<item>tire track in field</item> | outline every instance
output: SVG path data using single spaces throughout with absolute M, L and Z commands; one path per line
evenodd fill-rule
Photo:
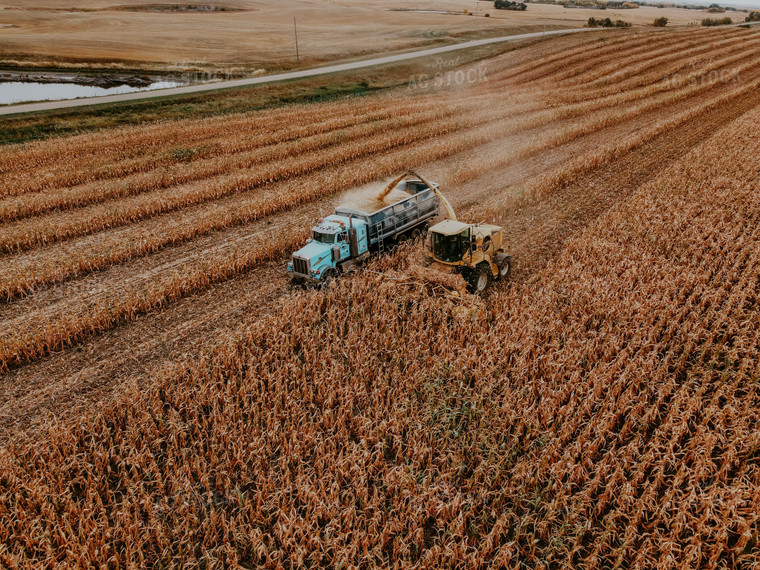
M 281 263 L 270 263 L 190 297 L 185 298 L 161 311 L 141 316 L 131 323 L 104 333 L 77 346 L 31 364 L 0 377 L 0 441 L 33 434 L 56 418 L 72 417 L 108 400 L 114 395 L 137 383 L 146 381 L 153 371 L 188 354 L 195 354 L 231 337 L 253 319 L 272 310 L 271 305 L 280 300 L 287 302 L 287 280 Z M 614 205 L 622 201 L 666 165 L 678 159 L 720 127 L 729 123 L 760 103 L 760 94 L 756 90 L 745 94 L 702 118 L 698 124 L 690 121 L 657 136 L 648 142 L 606 165 L 583 174 L 575 181 L 547 197 L 507 214 L 503 221 L 511 250 L 518 260 L 514 277 L 517 283 L 537 279 L 548 262 L 560 253 L 565 242 Z M 482 187 L 482 195 L 504 191 L 503 174 L 498 171 L 476 180 Z M 469 214 L 477 212 L 483 206 L 471 206 Z

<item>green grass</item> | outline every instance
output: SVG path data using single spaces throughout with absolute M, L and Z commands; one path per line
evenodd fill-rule
M 333 99 L 343 96 L 360 96 L 377 89 L 368 84 L 351 82 L 338 85 L 322 84 L 315 85 L 311 84 L 279 84 L 275 87 L 257 87 L 206 93 L 191 96 L 163 97 L 138 101 L 26 114 L 0 119 L 0 144 L 8 144 L 68 135 L 106 128 L 142 124 L 165 120 L 178 120 L 190 117 L 197 118 L 268 108 L 293 103 L 310 102 Z

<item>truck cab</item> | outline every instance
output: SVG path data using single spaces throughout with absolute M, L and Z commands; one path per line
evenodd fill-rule
M 350 271 L 369 255 L 367 223 L 360 219 L 355 219 L 351 216 L 330 215 L 319 222 L 312 230 L 312 236 L 303 247 L 295 252 L 287 266 L 287 271 L 295 283 L 316 284 L 332 279 L 340 273 Z
M 294 283 L 319 285 L 355 268 L 367 259 L 371 253 L 380 253 L 410 239 L 417 239 L 426 231 L 430 220 L 438 215 L 439 207 L 436 184 L 414 179 L 402 181 L 406 173 L 391 182 L 377 198 L 379 209 L 369 212 L 351 205 L 339 205 L 332 215 L 320 220 L 312 230 L 312 236 L 303 247 L 294 252 L 286 270 Z M 404 197 L 388 204 L 384 200 L 392 189 L 401 190 Z

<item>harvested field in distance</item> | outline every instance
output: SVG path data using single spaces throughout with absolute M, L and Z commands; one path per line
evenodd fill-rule
M 308 64 L 458 41 L 463 38 L 505 35 L 559 28 L 582 27 L 590 17 L 599 17 L 600 10 L 532 3 L 526 12 L 495 10 L 490 2 L 475 2 L 471 0 L 439 0 L 431 13 L 429 3 L 412 0 L 345 0 L 341 2 L 281 0 L 275 3 L 264 0 L 225 0 L 221 2 L 151 3 L 140 0 L 79 0 L 75 7 L 61 0 L 0 0 L 0 25 L 13 26 L 3 30 L 0 62 L 6 65 L 94 68 L 115 66 L 173 71 L 199 70 L 238 74 L 260 69 L 274 70 L 296 65 L 293 31 L 293 15 L 298 18 L 301 64 Z M 650 27 L 656 17 L 668 17 L 671 26 L 696 25 L 709 15 L 706 10 L 643 7 L 636 9 L 607 9 L 604 16 Z M 216 10 L 156 11 L 150 5 L 215 6 Z M 746 11 L 731 13 L 736 22 L 745 20 Z
M 760 564 L 759 364 L 760 189 L 760 31 L 730 28 L 557 38 L 459 69 L 467 80 L 418 85 L 373 96 L 240 114 L 121 128 L 4 147 L 0 162 L 0 477 L 0 566 L 123 565 L 282 567 L 395 566 L 750 568 Z M 290 289 L 282 266 L 315 221 L 340 203 L 370 201 L 383 181 L 412 166 L 440 184 L 462 218 L 502 224 L 515 264 L 512 278 L 482 298 L 451 299 L 424 285 L 415 263 L 421 244 L 407 246 L 321 292 Z

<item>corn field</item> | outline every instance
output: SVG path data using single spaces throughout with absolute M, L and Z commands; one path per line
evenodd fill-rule
M 0 402 L 0 566 L 12 568 L 67 567 L 334 568 L 401 567 L 614 568 L 753 568 L 760 565 L 760 331 L 758 321 L 760 287 L 760 94 L 760 34 L 734 28 L 569 38 L 538 44 L 487 61 L 487 81 L 214 118 L 117 129 L 9 147 L 0 158 L 0 363 L 4 393 Z M 320 291 L 289 290 L 279 265 L 307 237 L 309 225 L 337 204 L 343 193 L 394 175 L 404 167 L 419 167 L 442 185 L 463 218 L 503 224 L 516 264 L 514 277 L 482 298 L 442 296 L 415 262 L 420 244 L 375 259 L 367 268 Z M 150 377 L 131 383 L 132 365 L 59 384 L 56 375 L 73 378 L 72 361 L 101 338 L 141 356 L 147 334 L 162 357 Z M 130 386 L 109 401 L 94 386 Z M 283 290 L 262 307 L 265 285 Z M 232 321 L 239 323 L 231 340 L 220 333 Z M 61 407 L 82 398 L 68 415 Z

